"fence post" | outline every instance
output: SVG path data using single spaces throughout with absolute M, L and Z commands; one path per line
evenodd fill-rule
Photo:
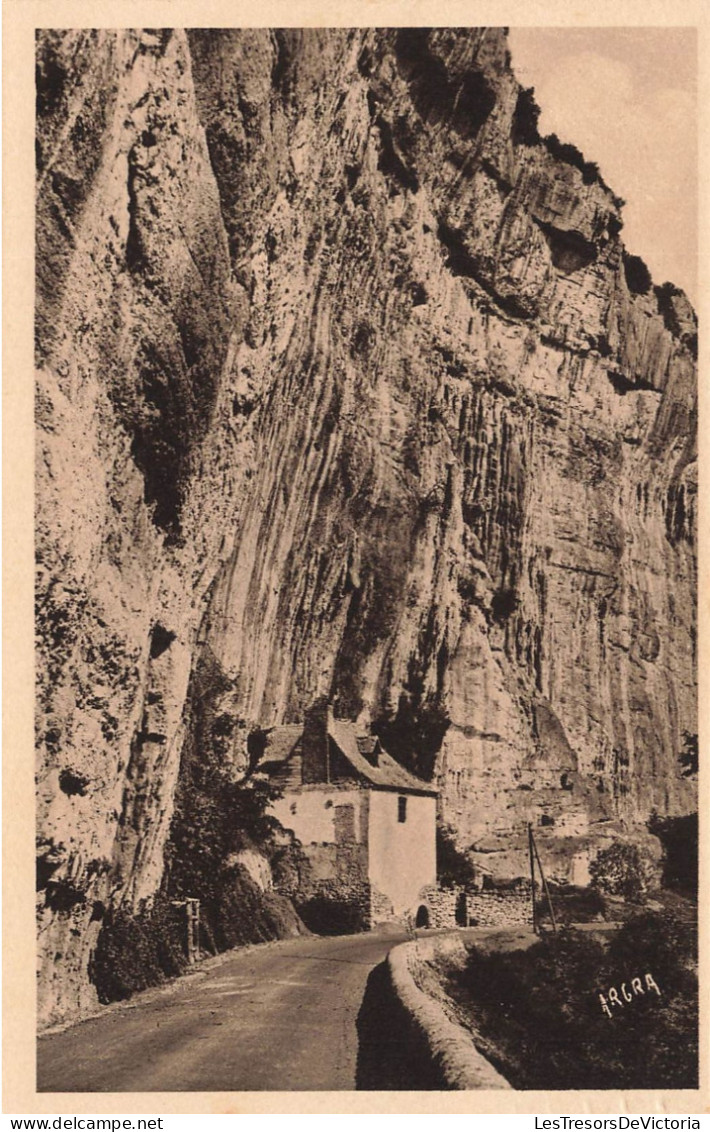
M 199 936 L 200 920 L 200 900 L 195 898 L 186 898 L 182 900 L 171 900 L 173 907 L 184 909 L 185 921 L 185 943 L 188 962 L 192 964 L 198 961 L 200 956 Z
M 200 909 L 200 900 L 193 898 L 188 898 L 186 902 L 188 957 L 190 963 L 196 962 L 199 958 L 199 931 Z

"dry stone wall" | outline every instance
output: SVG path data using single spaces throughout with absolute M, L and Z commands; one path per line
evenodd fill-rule
M 428 921 L 424 926 L 432 928 L 454 928 L 457 924 L 457 909 L 459 905 L 461 890 L 453 888 L 427 888 L 422 891 L 418 906 L 412 910 L 414 920 L 420 907 L 425 908 Z
M 467 893 L 466 898 L 466 913 L 468 925 L 486 927 L 532 927 L 532 913 L 530 892 L 496 893 L 475 894 Z

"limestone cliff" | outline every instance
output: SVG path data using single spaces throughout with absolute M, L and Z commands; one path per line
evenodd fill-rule
M 593 169 L 539 136 L 512 70 L 503 29 L 383 30 L 73 31 L 39 32 L 37 48 L 37 560 L 40 997 L 42 1017 L 60 1017 L 91 999 L 86 966 L 107 906 L 138 907 L 160 884 L 183 747 L 194 725 L 194 691 L 199 688 L 201 728 L 226 717 L 236 724 L 227 758 L 242 766 L 249 728 L 299 720 L 318 695 L 329 693 L 342 717 L 368 719 L 397 758 L 441 783 L 443 818 L 494 872 L 516 875 L 526 820 L 542 821 L 545 852 L 562 872 L 608 828 L 642 829 L 650 811 L 686 812 L 694 803 L 677 763 L 683 730 L 695 731 L 695 316 L 682 292 L 640 283 L 621 241 L 620 203 Z

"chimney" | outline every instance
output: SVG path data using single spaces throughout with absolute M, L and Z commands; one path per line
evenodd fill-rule
M 332 718 L 332 707 L 327 697 L 320 697 L 305 715 L 302 744 L 302 783 L 330 782 L 330 769 L 328 729 Z

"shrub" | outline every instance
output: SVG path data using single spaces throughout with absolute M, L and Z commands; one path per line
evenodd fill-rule
M 567 885 L 560 885 L 550 882 L 549 886 L 552 905 L 558 925 L 593 921 L 605 916 L 606 906 L 603 894 L 596 888 Z M 536 902 L 536 911 L 538 922 L 550 927 L 551 921 L 548 903 L 543 893 Z
M 245 783 L 234 783 L 221 768 L 213 766 L 207 775 L 203 766 L 199 774 L 184 781 L 178 793 L 168 849 L 168 890 L 175 898 L 192 897 L 201 900 L 201 914 L 219 947 L 232 946 L 241 929 L 232 920 L 243 918 L 252 922 L 255 912 L 231 898 L 234 887 L 241 891 L 246 883 L 226 867 L 227 860 L 234 853 L 253 846 L 269 851 L 272 836 L 278 828 L 276 820 L 266 812 L 268 803 L 280 793 L 266 780 L 254 779 Z M 249 891 L 247 903 L 251 905 L 259 898 Z
M 652 284 L 652 278 L 649 269 L 641 257 L 623 251 L 623 265 L 626 282 L 630 292 L 634 294 L 646 294 L 650 291 Z
M 545 146 L 550 154 L 555 158 L 578 169 L 582 174 L 584 184 L 592 184 L 596 182 L 603 183 L 598 165 L 596 163 L 587 161 L 581 151 L 574 144 L 561 142 L 557 135 L 553 133 L 543 139 Z
M 698 354 L 698 340 L 697 331 L 688 328 L 684 329 L 679 318 L 675 300 L 684 297 L 684 292 L 668 281 L 654 288 L 658 310 L 662 317 L 666 329 L 675 337 L 682 341 L 692 356 L 696 361 Z
M 622 971 L 637 967 L 641 956 L 646 970 L 651 972 L 664 993 L 670 993 L 685 986 L 688 972 L 697 963 L 697 928 L 695 924 L 684 923 L 675 916 L 665 913 L 646 912 L 631 919 L 614 935 L 609 945 L 607 961 L 610 968 Z
M 447 825 L 441 826 L 437 824 L 436 833 L 437 878 L 440 885 L 449 888 L 457 886 L 465 887 L 474 881 L 476 874 L 476 870 L 472 861 L 462 852 L 456 846 L 452 827 Z
M 538 145 L 541 139 L 538 128 L 538 124 L 541 111 L 534 96 L 534 88 L 522 88 L 519 92 L 513 117 L 512 134 L 514 144 L 520 144 L 529 146 Z
M 152 906 L 134 914 L 120 908 L 107 911 L 89 966 L 89 976 L 96 988 L 100 1003 L 107 1003 L 128 998 L 134 993 L 161 982 L 167 977 L 178 975 L 187 966 L 186 933 L 182 911 L 173 907 L 165 897 L 158 897 Z
M 684 731 L 683 734 L 683 748 L 679 760 L 682 770 L 683 777 L 689 777 L 697 775 L 699 767 L 699 758 L 698 735 Z
M 301 925 L 288 898 L 261 890 L 234 856 L 242 850 L 253 847 L 268 857 L 276 853 L 281 827 L 269 811 L 269 803 L 281 795 L 267 778 L 253 774 L 265 747 L 265 733 L 254 730 L 246 740 L 247 775 L 236 781 L 233 750 L 238 736 L 246 724 L 228 709 L 232 685 L 215 657 L 205 652 L 193 675 L 189 699 L 191 715 L 165 857 L 165 871 L 160 893 L 152 905 L 136 913 L 111 908 L 105 914 L 91 965 L 91 976 L 103 1002 L 118 999 L 180 973 L 187 961 L 184 911 L 170 902 L 190 898 L 200 900 L 201 941 L 217 952 L 241 944 L 296 934 Z M 42 881 L 51 884 L 51 860 L 42 870 Z
M 698 813 L 692 813 L 687 815 L 660 817 L 655 811 L 649 819 L 648 826 L 649 831 L 660 840 L 663 850 L 663 869 L 662 882 L 665 887 L 693 896 L 697 896 L 698 886 Z
M 575 1088 L 695 1088 L 698 1076 L 696 946 L 693 931 L 672 917 L 644 913 L 618 931 L 607 947 L 588 933 L 562 931 L 522 951 L 487 953 L 473 950 L 463 971 L 451 973 L 448 989 L 472 1015 L 482 1049 L 516 1088 L 555 1089 Z M 662 994 L 640 993 L 622 1007 L 614 1007 L 611 1019 L 601 1008 L 599 994 L 651 973 Z
M 589 868 L 592 886 L 611 895 L 623 896 L 633 901 L 642 899 L 647 890 L 651 872 L 648 860 L 636 844 L 620 841 L 614 841 L 607 847 L 601 850 L 590 864 Z
M 669 282 L 665 282 L 654 288 L 658 310 L 662 317 L 666 328 L 676 337 L 680 335 L 680 328 L 673 300 L 682 293 L 675 285 Z
M 286 897 L 270 891 L 264 892 L 241 865 L 237 865 L 231 868 L 222 870 L 210 895 L 201 905 L 201 921 L 207 929 L 205 933 L 216 950 L 221 951 L 229 948 L 281 938 L 298 934 L 301 927 L 299 919 L 290 900 Z
M 215 950 L 296 934 L 300 924 L 289 900 L 274 893 L 264 893 L 240 865 L 228 866 L 228 855 L 251 844 L 267 845 L 277 823 L 264 810 L 275 792 L 268 783 L 257 779 L 247 784 L 235 784 L 212 768 L 210 775 L 202 765 L 199 788 L 192 779 L 182 785 L 172 824 L 164 889 L 151 905 L 135 913 L 119 908 L 106 911 L 90 967 L 90 976 L 102 1003 L 128 998 L 134 993 L 180 974 L 187 966 L 185 910 L 172 904 L 172 900 L 190 897 L 199 899 L 202 940 Z

